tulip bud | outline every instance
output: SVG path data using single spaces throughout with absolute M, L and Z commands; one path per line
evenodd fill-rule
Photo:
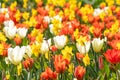
M 14 40 L 16 44 L 17 45 L 21 44 L 22 41 L 21 40 L 19 37 L 15 37 Z
M 99 56 L 98 61 L 99 65 L 99 69 L 101 69 L 105 66 L 103 64 L 103 60 L 102 56 Z
M 23 65 L 25 69 L 29 70 L 33 65 L 34 60 L 31 58 L 26 59 L 24 62 L 23 60 Z
M 77 66 L 75 69 L 75 70 L 74 74 L 77 79 L 78 80 L 83 80 L 83 78 L 86 72 L 85 68 L 84 68 L 81 66 Z
M 78 43 L 76 43 L 76 46 L 79 52 L 82 54 L 88 53 L 90 48 L 90 41 L 86 42 L 85 41 L 84 45 L 82 45 Z
M 67 40 L 67 37 L 64 35 L 60 35 L 62 36 L 57 36 L 53 38 L 55 45 L 58 49 L 62 49 L 66 44 Z
M 94 51 L 96 52 L 100 52 L 103 46 L 103 44 L 104 40 L 102 39 L 101 41 L 100 38 L 94 38 L 92 42 L 92 46 Z
M 17 31 L 17 33 L 20 38 L 24 38 L 26 35 L 28 30 L 25 28 L 18 28 Z

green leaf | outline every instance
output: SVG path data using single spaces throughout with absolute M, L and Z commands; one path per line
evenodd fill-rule
M 26 37 L 22 39 L 22 46 L 24 46 L 28 45 L 28 38 Z

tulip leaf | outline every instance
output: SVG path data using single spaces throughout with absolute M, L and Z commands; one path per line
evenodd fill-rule
M 28 38 L 26 37 L 22 39 L 22 46 L 24 46 L 28 45 Z

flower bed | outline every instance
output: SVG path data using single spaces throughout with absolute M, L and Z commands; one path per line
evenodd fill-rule
M 120 6 L 120 0 L 62 0 L 7 0 L 1 0 L 0 17 L 0 76 L 1 80 L 120 80 L 120 9 L 119 4 Z

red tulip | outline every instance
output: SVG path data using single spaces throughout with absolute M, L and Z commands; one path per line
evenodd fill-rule
M 53 52 L 57 51 L 57 47 L 55 46 L 51 46 L 50 48 Z
M 75 69 L 74 75 L 77 79 L 78 80 L 83 80 L 83 78 L 86 72 L 85 68 L 84 68 L 81 66 L 77 66 Z
M 104 52 L 104 55 L 108 62 L 110 62 L 112 64 L 116 64 L 120 62 L 120 50 L 111 49 L 113 50 L 108 49 L 106 52 L 105 54 Z
M 99 56 L 98 61 L 99 65 L 99 69 L 101 69 L 105 66 L 103 64 L 103 60 L 102 56 Z

